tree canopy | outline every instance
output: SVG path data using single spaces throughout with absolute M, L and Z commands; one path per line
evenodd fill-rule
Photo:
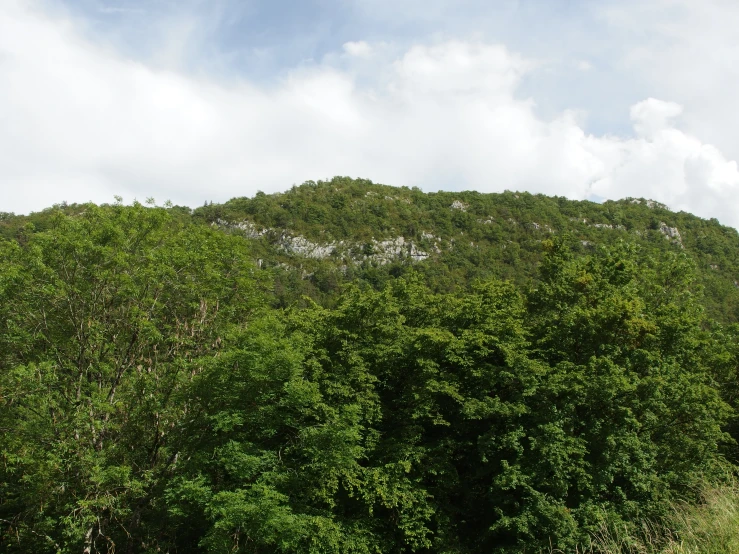
M 451 227 L 466 228 L 473 241 L 520 245 L 511 268 L 531 253 L 527 278 L 496 274 L 500 256 L 474 262 L 473 250 L 452 249 L 422 261 L 375 264 L 369 253 L 353 266 L 338 257 L 304 258 L 305 266 L 276 248 L 280 237 L 220 223 L 236 216 L 215 209 L 252 214 L 251 225 L 298 225 L 287 217 L 299 208 L 279 212 L 274 202 L 294 202 L 294 191 L 280 197 L 263 195 L 189 213 L 180 209 L 122 205 L 61 207 L 16 227 L 0 245 L 0 545 L 3 552 L 338 553 L 511 553 L 575 549 L 603 525 L 630 525 L 665 514 L 675 499 L 692 500 L 700 483 L 720 480 L 736 466 L 737 326 L 711 307 L 707 281 L 682 229 L 683 248 L 660 236 L 653 244 L 624 232 L 586 248 L 572 232 L 531 234 L 530 243 L 497 243 L 463 226 L 487 200 L 471 193 L 459 197 L 467 208 L 450 210 L 450 196 L 438 200 Z M 312 220 L 336 241 L 379 242 L 383 211 L 364 213 L 359 221 L 331 219 L 328 214 L 387 190 L 353 181 L 333 196 L 320 184 L 303 185 L 325 205 L 324 213 L 304 203 L 302 236 L 317 240 Z M 412 210 L 440 198 L 400 189 L 400 210 Z M 552 221 L 561 216 L 561 200 L 509 195 L 506 201 L 550 206 Z M 422 241 L 431 221 L 406 218 Z M 304 283 L 325 281 L 319 294 L 305 295 Z M 349 232 L 366 224 L 376 238 Z M 664 210 L 630 203 L 623 209 Z

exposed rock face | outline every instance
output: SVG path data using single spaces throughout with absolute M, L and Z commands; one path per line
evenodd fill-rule
M 665 236 L 665 238 L 683 247 L 682 238 L 679 231 L 677 227 L 669 227 L 665 222 L 660 222 L 658 230 Z
M 642 204 L 646 206 L 651 209 L 657 208 L 666 210 L 669 209 L 666 205 L 656 201 L 652 200 L 641 199 L 629 198 L 630 202 L 633 204 Z
M 280 246 L 288 253 L 314 259 L 323 259 L 332 255 L 336 250 L 336 243 L 333 242 L 325 244 L 320 244 L 312 242 L 301 236 L 295 236 L 283 235 L 280 240 Z
M 669 227 L 665 222 L 660 222 L 659 231 L 670 238 L 680 239 L 681 237 L 679 231 L 677 227 Z
M 406 241 L 404 237 L 401 236 L 393 239 L 382 241 L 373 241 L 373 254 L 367 256 L 367 259 L 371 259 L 378 262 L 382 265 L 389 263 L 397 259 L 408 257 L 415 261 L 422 261 L 429 257 L 428 253 L 418 249 L 414 243 L 410 241 Z
M 409 259 L 413 261 L 423 261 L 430 257 L 429 253 L 420 249 L 414 242 L 407 240 L 402 236 L 380 241 L 374 239 L 362 250 L 369 251 L 358 256 L 350 254 L 352 250 L 356 250 L 363 245 L 343 241 L 323 243 L 314 242 L 300 235 L 291 235 L 281 230 L 262 228 L 250 221 L 232 222 L 218 220 L 213 224 L 219 227 L 240 231 L 247 238 L 256 239 L 264 236 L 271 232 L 280 233 L 276 244 L 286 253 L 293 256 L 316 259 L 324 259 L 334 255 L 347 257 L 356 263 L 368 260 L 384 265 L 398 259 Z M 434 242 L 433 248 L 435 252 L 440 253 L 439 238 L 430 233 L 422 233 L 423 238 Z
M 416 244 L 401 236 L 391 239 L 379 241 L 373 239 L 368 245 L 369 252 L 359 256 L 351 256 L 350 251 L 360 245 L 345 243 L 344 241 L 321 244 L 312 242 L 301 236 L 294 236 L 284 235 L 280 242 L 283 249 L 290 254 L 309 258 L 320 259 L 326 258 L 336 254 L 342 254 L 350 258 L 356 263 L 367 260 L 373 261 L 383 265 L 387 264 L 399 259 L 408 258 L 412 261 L 422 261 L 430 257 L 429 253 L 419 249 Z
M 266 234 L 269 230 L 258 226 L 252 222 L 248 221 L 243 221 L 234 223 L 219 219 L 213 224 L 219 227 L 231 229 L 238 229 L 248 238 L 258 238 Z
M 460 210 L 466 212 L 468 207 L 468 205 L 458 200 L 456 200 L 451 204 L 450 208 Z

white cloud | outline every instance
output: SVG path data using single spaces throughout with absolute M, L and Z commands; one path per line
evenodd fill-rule
M 372 54 L 372 48 L 367 42 L 363 41 L 351 41 L 343 44 L 343 48 L 346 53 L 350 56 L 358 57 L 363 58 L 369 58 Z
M 415 91 L 420 94 L 436 94 L 440 93 L 463 94 L 474 94 L 489 97 L 510 98 L 522 76 L 532 68 L 532 64 L 520 57 L 510 53 L 504 46 L 456 41 L 451 41 L 433 46 L 415 45 L 399 60 L 394 63 L 394 67 L 400 80 L 400 88 Z
M 632 106 L 630 110 L 630 116 L 636 132 L 638 136 L 650 139 L 662 131 L 671 127 L 673 120 L 683 113 L 683 107 L 676 103 L 664 101 L 653 98 L 649 98 Z
M 644 196 L 739 227 L 739 218 L 731 208 L 738 198 L 739 178 L 736 163 L 676 125 L 687 115 L 677 103 L 649 98 L 631 108 L 634 138 L 590 135 L 583 130 L 580 114 L 568 110 L 546 121 L 535 114 L 535 99 L 519 97 L 522 80 L 537 70 L 536 64 L 496 43 L 453 41 L 413 46 L 390 62 L 366 62 L 372 43 L 345 43 L 342 65 L 333 65 L 338 56 L 327 57 L 325 62 L 295 70 L 276 86 L 260 86 L 246 81 L 225 83 L 152 68 L 123 57 L 112 49 L 84 40 L 73 22 L 51 18 L 25 4 L 2 3 L 0 10 L 0 178 L 3 190 L 0 211 L 39 209 L 59 201 L 111 201 L 115 193 L 128 199 L 152 196 L 190 205 L 263 191 L 283 190 L 294 183 L 340 175 L 360 176 L 395 185 L 415 185 L 426 189 L 527 190 L 576 198 Z
M 619 45 L 617 58 L 613 63 L 626 71 L 630 82 L 637 83 L 654 97 L 668 97 L 686 108 L 681 120 L 681 128 L 715 145 L 732 157 L 739 157 L 739 136 L 735 131 L 739 125 L 739 112 L 736 108 L 737 88 L 739 81 L 739 42 L 736 31 L 736 23 L 739 19 L 739 3 L 732 0 L 607 0 L 598 4 L 597 15 L 607 26 L 611 42 Z

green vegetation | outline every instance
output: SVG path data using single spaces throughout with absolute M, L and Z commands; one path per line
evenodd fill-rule
M 739 491 L 734 483 L 722 487 L 708 486 L 703 490 L 699 503 L 693 504 L 678 503 L 660 522 L 646 522 L 639 528 L 623 526 L 615 529 L 603 529 L 595 534 L 590 548 L 578 550 L 583 553 L 616 554 L 736 554 L 739 550 Z
M 269 266 L 280 265 L 277 295 L 286 306 L 306 295 L 322 303 L 330 302 L 343 282 L 365 282 L 378 289 L 390 280 L 404 274 L 412 267 L 436 293 L 463 290 L 477 280 L 496 278 L 527 286 L 537 275 L 542 256 L 541 242 L 554 236 L 570 236 L 570 246 L 576 253 L 586 254 L 596 247 L 625 241 L 639 245 L 642 257 L 659 257 L 668 252 L 684 252 L 695 264 L 698 281 L 706 295 L 702 301 L 713 318 L 723 322 L 739 322 L 739 235 L 736 230 L 683 212 L 675 213 L 655 202 L 637 198 L 599 203 L 524 193 L 483 194 L 475 192 L 444 192 L 425 194 L 419 190 L 378 185 L 367 181 L 336 178 L 327 182 L 308 182 L 285 193 L 234 199 L 222 205 L 210 204 L 194 210 L 193 218 L 237 233 L 255 237 L 254 254 Z M 398 238 L 402 237 L 430 256 L 427 263 L 416 263 L 406 250 L 406 255 L 383 260 L 381 242 Z M 285 238 L 299 236 L 319 245 L 334 245 L 334 253 L 322 258 L 290 255 L 289 243 L 285 249 Z
M 732 552 L 738 535 L 736 489 L 731 477 L 738 462 L 737 293 L 739 238 L 734 230 L 639 200 L 598 204 L 523 194 L 425 193 L 342 179 L 307 184 L 280 195 L 262 195 L 191 210 L 175 207 L 60 205 L 35 215 L 0 217 L 0 499 L 0 551 L 9 552 L 475 553 L 562 552 Z

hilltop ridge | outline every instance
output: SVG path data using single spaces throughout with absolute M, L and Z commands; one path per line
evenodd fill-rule
M 574 252 L 584 254 L 599 246 L 625 241 L 637 244 L 644 256 L 657 256 L 668 251 L 682 251 L 694 262 L 709 314 L 723 322 L 739 322 L 739 233 L 733 228 L 683 212 L 672 212 L 666 205 L 650 199 L 628 198 L 600 203 L 522 192 L 482 193 L 471 191 L 424 192 L 417 188 L 397 187 L 344 177 L 336 177 L 326 181 L 308 181 L 285 192 L 234 198 L 222 204 L 210 203 L 195 209 L 175 205 L 167 208 L 185 221 L 210 225 L 248 239 L 260 268 L 273 271 L 278 305 L 289 305 L 306 296 L 329 304 L 343 283 L 356 280 L 377 288 L 393 278 L 410 271 L 421 274 L 432 289 L 444 293 L 472 284 L 476 280 L 494 277 L 524 284 L 535 278 L 542 253 L 542 241 L 556 236 L 565 238 Z M 84 204 L 61 204 L 27 216 L 0 214 L 0 236 L 11 239 L 45 228 L 52 214 L 60 210 L 69 214 L 84 210 Z
M 739 234 L 735 229 L 683 212 L 674 212 L 654 200 L 629 198 L 599 203 L 522 192 L 482 193 L 470 191 L 426 193 L 416 188 L 394 187 L 337 176 L 329 181 L 307 182 L 284 193 L 237 198 L 222 204 L 210 204 L 193 210 L 193 218 L 254 240 L 262 265 L 281 267 L 302 283 L 301 292 L 317 298 L 333 291 L 339 282 L 357 278 L 376 285 L 413 267 L 439 291 L 450 290 L 478 279 L 497 277 L 523 283 L 535 277 L 543 240 L 557 236 L 567 237 L 573 249 L 584 253 L 595 247 L 621 241 L 635 242 L 648 257 L 670 250 L 685 252 L 695 263 L 705 292 L 707 306 L 714 316 L 723 321 L 739 321 Z

